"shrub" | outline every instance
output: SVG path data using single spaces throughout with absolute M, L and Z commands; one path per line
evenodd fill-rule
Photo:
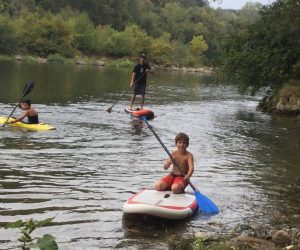
M 85 53 L 90 53 L 97 52 L 97 33 L 93 24 L 89 17 L 86 13 L 82 13 L 84 14 L 80 14 L 76 15 L 73 22 L 74 22 L 75 37 L 74 38 L 75 47 L 79 50 Z
M 19 39 L 16 31 L 12 23 L 6 16 L 2 15 L 0 15 L 0 53 L 3 54 L 12 55 L 16 53 L 18 49 L 19 43 Z
M 153 40 L 151 46 L 150 57 L 153 62 L 158 64 L 165 65 L 169 65 L 171 62 L 171 57 L 173 50 L 172 46 L 168 43 L 162 39 L 160 39 L 162 38 Z
M 66 57 L 70 57 L 74 56 L 75 51 L 72 42 L 73 44 L 74 31 L 69 23 L 64 20 L 60 15 L 56 15 L 49 13 L 47 15 L 41 16 L 39 14 L 26 12 L 18 19 L 17 23 L 19 30 L 24 42 L 24 46 L 28 49 L 28 51 L 41 56 L 48 56 L 49 54 L 53 54 L 58 53 Z
M 127 32 L 116 32 L 114 33 L 113 33 L 109 40 L 108 45 L 107 51 L 109 55 L 117 56 L 119 57 L 128 56 L 132 55 L 133 45 L 133 41 L 134 43 L 132 36 Z

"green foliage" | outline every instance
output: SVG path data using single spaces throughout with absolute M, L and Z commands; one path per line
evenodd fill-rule
M 41 56 L 45 56 L 57 53 L 61 54 L 66 57 L 72 57 L 75 51 L 72 45 L 73 39 L 73 31 L 71 25 L 63 19 L 61 15 L 53 15 L 50 13 L 45 14 L 47 15 L 42 16 L 37 13 L 32 13 L 26 12 L 16 21 L 20 34 L 23 39 L 24 45 L 28 50 L 28 51 Z
M 171 64 L 171 55 L 173 51 L 173 49 L 171 45 L 162 39 L 160 39 L 162 38 L 153 40 L 151 46 L 151 51 L 149 57 L 151 58 L 152 62 L 163 65 L 167 65 Z
M 94 25 L 87 14 L 85 13 L 83 14 L 79 14 L 75 16 L 74 21 L 74 29 L 76 33 L 74 39 L 75 47 L 82 52 L 90 54 L 90 53 L 97 52 L 97 47 L 98 37 Z
M 58 54 L 66 58 L 71 58 L 77 55 L 89 55 L 119 57 L 136 57 L 139 53 L 153 54 L 155 63 L 186 65 L 218 64 L 221 48 L 221 43 L 228 34 L 236 34 L 238 30 L 257 20 L 259 5 L 248 4 L 240 11 L 216 10 L 209 7 L 206 0 L 106 0 L 101 1 L 95 0 L 42 0 L 0 0 L 0 54 L 31 54 L 46 57 L 53 54 Z M 192 41 L 191 51 L 187 48 Z M 204 40 L 209 48 L 205 49 Z M 201 42 L 200 36 L 204 37 Z M 56 58 L 50 56 L 51 60 Z
M 230 250 L 231 248 L 222 243 L 214 242 L 213 243 L 205 242 L 208 240 L 205 238 L 196 238 L 194 241 L 194 249 L 197 250 Z
M 114 32 L 109 39 L 107 50 L 108 54 L 114 56 L 121 57 L 125 56 L 132 55 L 133 43 L 134 42 L 132 37 L 130 33 L 123 31 L 125 32 Z
M 255 3 L 249 2 L 247 2 L 243 7 L 239 13 L 240 17 L 240 21 L 243 25 L 252 24 L 259 20 L 259 12 L 263 5 L 257 2 Z
M 131 25 L 133 26 L 129 26 L 123 31 L 126 33 L 127 33 L 131 35 L 133 40 L 133 47 L 131 51 L 132 55 L 138 55 L 142 53 L 148 54 L 150 52 L 152 41 L 153 39 L 149 36 L 148 36 L 146 32 L 142 30 L 136 25 Z
M 11 21 L 8 17 L 0 14 L 0 53 L 3 54 L 12 55 L 16 53 L 18 49 L 19 41 L 19 39 L 15 29 Z
M 181 66 L 198 66 L 196 65 L 200 62 L 198 58 L 194 55 L 189 47 L 189 46 L 181 44 L 173 44 L 174 52 L 173 50 L 172 57 L 172 62 L 176 64 L 174 65 Z
M 37 243 L 29 245 L 31 246 L 29 247 L 37 247 L 41 249 L 42 250 L 58 250 L 58 246 L 55 240 L 55 237 L 51 236 L 53 235 L 44 234 L 43 237 L 37 240 Z
M 5 227 L 5 229 L 14 228 L 18 228 L 22 227 L 25 223 L 21 220 L 17 220 L 17 221 L 10 223 L 8 223 Z
M 203 37 L 204 36 L 194 36 L 191 42 L 190 43 L 190 47 L 191 51 L 197 55 L 201 56 L 203 52 L 207 51 L 208 47 L 208 46 L 205 41 Z
M 300 30 L 300 8 L 299 1 L 295 0 L 278 0 L 269 7 L 262 8 L 261 13 L 261 18 L 257 21 L 235 36 L 229 37 L 224 46 L 224 52 L 222 56 L 222 66 L 219 73 L 228 81 L 232 81 L 237 83 L 243 91 L 249 88 L 253 94 L 262 87 L 268 86 L 274 89 L 279 88 L 283 83 L 293 79 L 300 79 L 300 69 L 299 65 L 300 59 L 300 42 L 299 38 Z
M 47 60 L 48 62 L 53 63 L 61 63 L 61 64 L 66 62 L 66 58 L 59 54 L 50 54 L 49 56 L 48 54 Z
M 105 54 L 104 55 L 108 54 L 108 48 L 110 45 L 110 38 L 116 31 L 112 28 L 109 26 L 100 26 L 96 28 L 97 36 L 98 37 L 99 37 L 96 50 L 101 54 Z
M 33 219 L 29 219 L 29 220 L 24 222 L 21 220 L 15 221 L 17 222 L 8 223 L 5 227 L 5 229 L 15 228 L 19 228 L 20 230 L 20 235 L 18 239 L 18 240 L 21 244 L 20 248 L 23 250 L 31 250 L 29 249 L 33 247 L 37 247 L 43 250 L 57 250 L 58 248 L 56 241 L 55 243 L 55 238 L 51 235 L 44 235 L 42 238 L 38 239 L 36 243 L 33 243 L 34 240 L 31 235 L 33 231 L 39 228 L 46 226 L 53 221 L 54 217 L 39 221 L 34 221 Z
M 128 59 L 117 59 L 115 60 L 110 60 L 106 61 L 106 65 L 116 67 L 126 68 L 133 67 L 134 65 L 133 61 L 132 61 Z

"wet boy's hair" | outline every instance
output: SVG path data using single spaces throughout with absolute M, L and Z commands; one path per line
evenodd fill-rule
M 183 133 L 178 133 L 175 138 L 175 143 L 177 144 L 178 141 L 182 141 L 186 143 L 188 146 L 189 144 L 189 138 L 187 134 Z
M 22 104 L 26 104 L 30 106 L 31 106 L 31 100 L 27 99 L 28 100 L 24 100 L 23 99 Z

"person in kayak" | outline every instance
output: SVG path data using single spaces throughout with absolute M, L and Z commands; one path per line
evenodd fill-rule
M 183 133 L 178 133 L 175 139 L 176 149 L 172 153 L 172 155 L 176 161 L 180 164 L 185 175 L 183 176 L 177 167 L 175 166 L 170 158 L 165 162 L 164 167 L 165 170 L 169 169 L 170 166 L 173 165 L 173 169 L 171 173 L 160 180 L 156 183 L 155 187 L 157 191 L 161 191 L 172 190 L 176 194 L 183 193 L 188 183 L 189 178 L 191 177 L 194 171 L 194 161 L 193 154 L 187 151 L 189 144 L 189 137 Z
M 38 114 L 36 110 L 31 106 L 31 101 L 29 100 L 25 100 L 23 101 L 17 105 L 20 108 L 25 111 L 21 116 L 10 122 L 7 122 L 11 124 L 21 121 L 23 121 L 24 118 L 27 117 L 28 121 L 27 123 L 30 124 L 37 124 L 39 123 Z
M 147 72 L 153 72 L 153 71 L 150 67 L 145 61 L 146 60 L 146 56 L 145 54 L 141 54 L 140 56 L 139 63 L 134 67 L 133 72 L 131 79 L 130 86 L 133 90 L 133 94 L 131 100 L 130 110 L 133 110 L 133 106 L 135 101 L 136 96 L 139 95 L 141 96 L 141 110 L 143 109 L 145 97 L 146 87 Z

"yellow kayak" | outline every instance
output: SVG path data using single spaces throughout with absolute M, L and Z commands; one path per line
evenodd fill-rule
M 8 126 L 17 127 L 29 130 L 36 131 L 40 131 L 53 130 L 56 128 L 44 123 L 34 124 L 30 124 L 23 122 L 17 122 L 12 124 L 7 124 Z M 7 118 L 5 117 L 1 117 L 0 115 L 0 125 L 3 125 Z M 11 118 L 7 121 L 11 121 L 16 120 L 13 118 Z

